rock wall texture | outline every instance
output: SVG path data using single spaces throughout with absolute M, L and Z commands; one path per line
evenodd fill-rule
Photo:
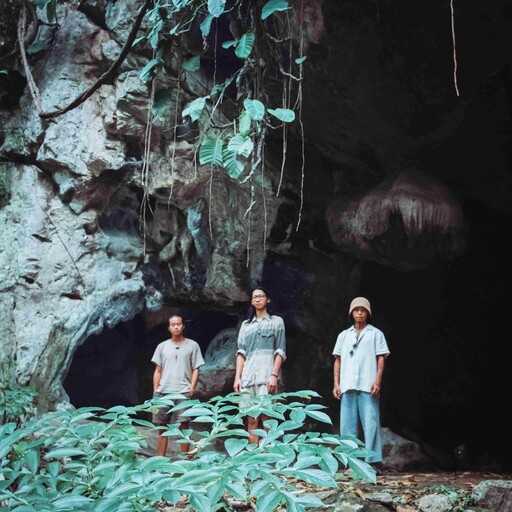
M 64 383 L 78 349 L 90 338 L 139 318 L 146 332 L 163 325 L 171 308 L 231 315 L 237 324 L 244 317 L 251 285 L 261 281 L 273 290 L 275 311 L 285 318 L 290 356 L 284 369 L 287 388 L 314 388 L 330 401 L 332 350 L 336 335 L 346 324 L 345 309 L 353 296 L 365 292 L 364 270 L 369 263 L 401 273 L 419 271 L 466 257 L 472 224 L 474 203 L 510 221 L 510 172 L 505 161 L 510 140 L 510 14 L 502 1 L 480 12 L 466 6 L 456 13 L 460 39 L 460 96 L 455 95 L 449 12 L 443 2 L 381 5 L 371 2 L 310 1 L 293 14 L 296 26 L 307 31 L 308 62 L 302 87 L 301 122 L 291 127 L 286 140 L 287 159 L 281 170 L 283 141 L 277 131 L 267 138 L 264 169 L 234 181 L 221 169 L 199 165 L 192 135 L 175 136 L 176 112 L 201 93 L 197 83 L 181 83 L 179 101 L 147 131 L 152 88 L 139 77 L 151 54 L 136 45 L 113 77 L 77 108 L 51 120 L 43 120 L 36 110 L 19 57 L 11 53 L 16 33 L 6 29 L 0 44 L 0 142 L 0 293 L 0 385 L 31 384 L 38 390 L 41 412 L 69 404 Z M 70 1 L 59 7 L 58 24 L 39 27 L 38 39 L 47 43 L 47 50 L 29 57 L 43 112 L 61 108 L 93 84 L 117 58 L 140 6 L 135 0 L 107 1 Z M 208 377 L 202 376 L 202 392 L 205 397 L 227 390 L 233 365 L 226 353 L 236 334 L 236 325 L 209 332 Z M 414 416 L 418 398 L 411 398 L 410 408 L 384 400 L 390 417 Z M 176 91 L 178 80 L 171 72 L 160 85 Z M 382 322 L 390 310 L 381 300 Z M 9 2 L 11 16 L 18 11 Z

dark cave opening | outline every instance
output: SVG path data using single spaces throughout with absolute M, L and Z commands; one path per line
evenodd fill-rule
M 383 425 L 403 436 L 440 449 L 452 457 L 457 446 L 464 445 L 470 466 L 481 468 L 496 462 L 502 469 L 511 470 L 511 447 L 504 442 L 509 431 L 506 403 L 511 403 L 506 394 L 507 358 L 503 357 L 504 343 L 498 324 L 505 310 L 498 292 L 502 283 L 510 282 L 506 251 L 501 250 L 496 233 L 505 233 L 510 225 L 510 215 L 501 214 L 479 205 L 466 205 L 466 213 L 471 225 L 467 254 L 457 260 L 441 262 L 419 271 L 399 272 L 370 262 L 363 265 L 361 295 L 371 297 L 374 309 L 373 323 L 385 332 L 391 352 L 386 367 L 381 405 Z
M 77 348 L 68 372 L 63 384 L 72 405 L 76 407 L 95 406 L 107 408 L 116 405 L 131 406 L 141 402 L 139 380 L 141 372 L 141 357 L 143 352 L 144 328 L 144 321 L 140 314 L 133 319 L 119 324 L 112 329 L 106 328 L 100 333 L 89 337 Z
M 149 328 L 143 314 L 138 314 L 131 320 L 120 323 L 111 329 L 106 328 L 99 334 L 90 336 L 77 348 L 63 385 L 69 397 L 70 403 L 76 407 L 95 406 L 107 408 L 117 405 L 134 406 L 152 397 L 152 379 L 154 368 L 151 359 L 157 344 L 169 338 L 166 321 Z M 221 312 L 207 311 L 198 311 L 182 310 L 185 321 L 185 335 L 199 343 L 204 356 L 210 342 L 221 330 L 238 325 L 238 317 Z

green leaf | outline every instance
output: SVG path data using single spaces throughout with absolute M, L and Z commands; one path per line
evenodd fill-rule
M 145 39 L 145 36 L 141 36 L 139 37 L 138 37 L 134 40 L 132 44 L 132 48 L 138 44 L 140 42 Z
M 192 57 L 183 63 L 183 68 L 188 71 L 194 72 L 199 70 L 200 68 L 200 57 L 196 55 Z
M 322 412 L 318 411 L 313 411 L 307 410 L 306 413 L 308 416 L 318 421 L 329 424 L 332 424 L 332 421 L 330 417 L 326 414 Z
M 72 510 L 85 509 L 89 504 L 93 502 L 93 499 L 85 496 L 73 495 L 68 495 L 52 501 L 52 505 L 54 508 L 54 510 Z
M 200 25 L 200 29 L 202 34 L 203 40 L 206 39 L 210 32 L 211 28 L 211 24 L 213 20 L 213 16 L 210 14 L 208 14 L 203 21 L 202 21 Z
M 310 467 L 319 463 L 320 459 L 318 456 L 308 456 L 304 457 L 300 457 L 297 461 L 293 466 L 294 469 L 302 469 Z
M 213 416 L 213 414 L 212 410 L 206 407 L 202 406 L 194 406 L 192 407 L 187 409 L 186 414 L 186 416 L 190 417 L 199 416 Z
M 240 499 L 245 500 L 247 497 L 247 491 L 243 482 L 229 482 L 231 483 L 226 483 L 225 486 L 226 490 L 236 499 Z
M 236 152 L 237 155 L 241 155 L 245 157 L 249 156 L 253 150 L 254 144 L 250 138 L 245 137 L 240 134 L 235 134 L 230 140 L 227 147 L 228 151 Z
M 208 136 L 202 143 L 200 147 L 199 155 L 200 165 L 211 164 L 221 166 L 223 165 L 223 141 L 220 139 L 214 139 Z
M 173 90 L 170 88 L 159 89 L 159 90 L 155 92 L 152 110 L 153 115 L 157 118 L 163 116 L 172 103 Z
M 293 122 L 295 119 L 295 114 L 293 110 L 280 108 L 274 109 L 270 109 L 269 107 L 268 111 L 270 114 L 274 116 L 280 120 L 284 122 Z
M 109 497 L 127 497 L 136 493 L 141 487 L 141 484 L 129 482 L 125 482 L 120 485 L 114 489 L 110 490 Z
M 31 55 L 41 51 L 49 49 L 48 48 L 48 44 L 42 42 L 38 42 L 31 45 L 27 48 L 27 53 Z
M 52 477 L 56 477 L 57 476 L 59 472 L 61 467 L 61 463 L 58 461 L 53 461 L 48 463 L 47 462 L 46 469 L 48 472 Z
M 324 471 L 328 471 L 331 475 L 335 474 L 339 467 L 337 460 L 329 451 L 323 451 L 321 454 L 322 460 L 319 465 Z
M 303 480 L 305 482 L 315 485 L 326 487 L 337 487 L 337 483 L 329 474 L 324 471 L 316 469 L 312 469 L 296 470 L 292 468 L 282 469 L 282 474 L 292 477 Z
M 231 47 L 236 45 L 237 43 L 238 42 L 234 40 L 230 40 L 222 43 L 222 47 L 226 49 L 230 48 Z
M 133 422 L 134 424 L 146 427 L 153 429 L 155 428 L 155 425 L 152 423 L 148 421 L 135 418 L 134 417 Z
M 168 458 L 155 456 L 147 459 L 143 459 L 140 465 L 140 470 L 151 471 L 160 471 L 164 472 L 169 470 L 170 462 Z
M 195 417 L 192 421 L 198 423 L 213 423 L 216 421 L 210 416 L 197 416 L 199 417 Z
M 355 458 L 349 457 L 348 460 L 348 465 L 354 472 L 356 477 L 363 478 L 367 480 L 372 483 L 376 483 L 376 475 L 375 471 L 369 464 L 364 461 Z
M 283 495 L 280 491 L 274 490 L 276 491 L 271 491 L 258 498 L 256 502 L 256 510 L 275 510 L 278 506 L 278 505 L 282 503 L 283 499 Z
M 184 117 L 189 115 L 192 121 L 196 121 L 200 116 L 204 108 L 206 100 L 210 97 L 208 96 L 197 98 L 191 102 L 185 110 L 183 110 L 182 115 Z
M 251 117 L 253 119 L 258 121 L 263 119 L 265 112 L 265 106 L 261 101 L 257 100 L 246 99 L 244 102 L 244 106 L 247 111 Z
M 85 451 L 75 448 L 56 448 L 58 449 L 51 450 L 45 455 L 44 459 L 56 458 L 71 457 L 79 455 L 85 455 Z
M 246 430 L 238 429 L 235 429 L 231 430 L 227 430 L 216 435 L 219 437 L 237 436 L 244 437 L 248 437 L 249 435 L 247 431 Z
M 248 443 L 248 439 L 236 439 L 231 438 L 226 440 L 225 445 L 226 450 L 231 457 L 233 457 L 241 451 L 246 447 Z
M 306 508 L 318 508 L 323 506 L 324 504 L 321 500 L 321 499 L 314 495 L 301 495 L 299 496 L 298 496 L 295 502 L 296 504 Z
M 212 505 L 209 499 L 205 495 L 197 493 L 189 494 L 189 498 L 190 504 L 194 510 L 201 512 L 207 512 L 211 510 Z
M 263 6 L 262 10 L 261 19 L 264 20 L 272 14 L 277 11 L 282 11 L 286 10 L 290 8 L 288 4 L 285 0 L 270 0 Z
M 185 486 L 196 486 L 201 484 L 205 484 L 212 481 L 216 480 L 220 475 L 219 471 L 212 467 L 205 469 L 193 469 L 189 470 L 177 479 L 176 486 L 178 488 L 182 488 Z
M 223 164 L 227 171 L 229 176 L 233 179 L 238 179 L 243 172 L 244 166 L 242 162 L 237 159 L 237 153 L 226 149 L 223 152 Z
M 252 119 L 249 113 L 244 109 L 241 114 L 240 116 L 239 123 L 239 131 L 242 136 L 247 137 L 249 134 L 251 129 Z
M 257 499 L 256 508 L 257 510 L 266 511 L 271 511 L 275 510 L 282 500 L 282 493 L 276 490 L 266 493 Z
M 253 32 L 248 32 L 244 34 L 236 44 L 235 53 L 240 59 L 244 59 L 248 57 L 252 50 L 254 43 L 255 37 Z
M 221 14 L 223 14 L 226 2 L 226 0 L 208 0 L 208 10 L 212 17 L 218 18 Z
M 49 23 L 52 23 L 56 21 L 56 0 L 50 0 L 47 4 L 47 18 Z
M 39 450 L 35 449 L 34 449 L 27 451 L 24 456 L 25 461 L 27 465 L 27 466 L 32 473 L 36 473 L 38 469 L 40 461 L 40 455 Z
M 146 82 L 150 77 L 153 69 L 161 63 L 160 58 L 154 58 L 149 61 L 142 69 L 140 73 L 140 79 L 144 82 Z
M 305 412 L 302 410 L 293 410 L 290 415 L 290 418 L 294 421 L 301 423 L 303 423 L 306 416 Z
M 307 56 L 305 56 L 295 59 L 295 63 L 300 65 L 301 64 L 307 59 Z

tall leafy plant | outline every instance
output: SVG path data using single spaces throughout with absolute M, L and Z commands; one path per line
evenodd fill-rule
M 33 403 L 37 394 L 33 387 L 27 386 L 14 385 L 0 390 L 0 424 L 4 424 L 10 422 L 17 424 L 21 422 L 26 415 L 30 414 L 33 408 Z
M 182 432 L 177 425 L 170 425 L 165 433 L 177 442 L 185 442 L 195 446 L 188 455 L 173 460 L 163 457 L 148 457 L 141 455 L 141 449 L 147 445 L 147 435 L 141 434 L 141 428 L 153 429 L 153 425 L 136 417 L 142 411 L 149 412 L 157 406 L 173 404 L 173 397 L 156 399 L 135 407 L 85 408 L 55 412 L 26 423 L 21 427 L 8 423 L 0 427 L 0 502 L 10 510 L 21 512 L 44 511 L 149 511 L 176 504 L 185 498 L 196 511 L 233 510 L 240 501 L 254 502 L 259 511 L 275 510 L 280 507 L 300 511 L 323 505 L 314 494 L 305 494 L 296 487 L 300 481 L 316 486 L 337 488 L 335 473 L 346 466 L 351 469 L 355 477 L 375 481 L 375 474 L 370 466 L 359 459 L 369 453 L 357 439 L 306 431 L 303 426 L 307 418 L 326 423 L 331 423 L 322 406 L 311 401 L 319 396 L 311 390 L 254 398 L 246 408 L 238 407 L 242 396 L 234 393 L 224 397 L 216 397 L 207 402 L 186 401 L 173 408 L 185 408 L 198 428 Z M 263 413 L 270 418 L 258 433 L 262 437 L 258 445 L 249 443 L 244 423 L 245 415 L 257 416 Z

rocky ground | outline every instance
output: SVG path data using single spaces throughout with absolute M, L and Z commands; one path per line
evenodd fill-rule
M 411 512 L 419 510 L 442 510 L 433 508 L 418 508 L 418 501 L 425 496 L 437 495 L 446 497 L 453 505 L 451 509 L 457 512 L 467 510 L 486 510 L 474 506 L 471 498 L 474 488 L 483 481 L 498 480 L 512 481 L 512 474 L 485 472 L 451 472 L 441 471 L 426 473 L 400 473 L 384 472 L 378 476 L 376 485 L 360 482 L 355 482 L 344 489 L 344 492 L 354 492 L 363 499 L 370 499 L 377 494 L 389 494 L 392 498 L 391 503 L 387 503 L 390 510 L 395 510 L 399 512 Z M 494 512 L 507 512 L 504 510 L 497 510 Z M 384 499 L 384 503 L 388 500 Z
M 340 481 L 338 490 L 313 488 L 309 486 L 303 488 L 304 492 L 313 492 L 321 498 L 325 505 L 320 510 L 331 512 L 384 512 L 388 511 L 403 512 L 512 512 L 511 504 L 508 500 L 500 506 L 490 508 L 477 505 L 472 498 L 472 492 L 479 483 L 489 480 L 503 480 L 512 481 L 512 475 L 467 472 L 463 473 L 454 473 L 440 472 L 438 473 L 391 473 L 380 475 L 376 485 L 348 479 Z M 163 512 L 179 511 L 192 512 L 185 500 L 173 507 L 163 506 L 159 509 Z M 252 503 L 230 502 L 231 510 L 245 511 L 256 510 Z
M 315 493 L 326 505 L 321 510 L 331 512 L 504 512 L 512 512 L 512 473 L 485 471 L 468 471 L 402 472 L 383 469 L 378 475 L 376 484 L 354 479 L 349 470 L 337 474 L 338 489 L 322 488 L 295 482 L 295 486 L 305 493 Z M 474 490 L 484 482 L 504 481 L 507 487 L 505 490 L 490 490 L 490 499 L 476 500 Z M 173 507 L 161 505 L 162 512 L 180 511 L 185 512 L 194 512 L 184 500 Z M 256 510 L 253 503 L 234 502 L 230 500 L 230 510 L 245 511 Z M 147 456 L 154 455 L 156 450 L 154 432 L 148 435 L 148 448 L 140 455 Z M 172 458 L 179 458 L 176 447 L 171 442 L 167 454 Z M 277 511 L 259 511 L 263 512 L 279 512 Z
M 376 484 L 352 479 L 348 471 L 338 476 L 338 489 L 320 488 L 293 482 L 300 491 L 317 495 L 324 502 L 324 507 L 314 511 L 343 512 L 385 512 L 389 511 L 402 512 L 512 512 L 512 474 L 484 472 L 446 472 L 414 473 L 382 472 L 377 478 Z M 475 501 L 473 492 L 478 485 L 487 481 L 506 481 L 510 486 L 504 499 L 499 500 L 499 505 L 483 506 Z M 228 501 L 230 508 L 224 510 L 250 511 L 256 509 L 253 503 Z M 174 507 L 162 506 L 160 510 L 164 512 L 178 511 L 192 512 L 187 501 L 183 500 Z M 277 511 L 259 511 L 261 512 L 284 512 Z

